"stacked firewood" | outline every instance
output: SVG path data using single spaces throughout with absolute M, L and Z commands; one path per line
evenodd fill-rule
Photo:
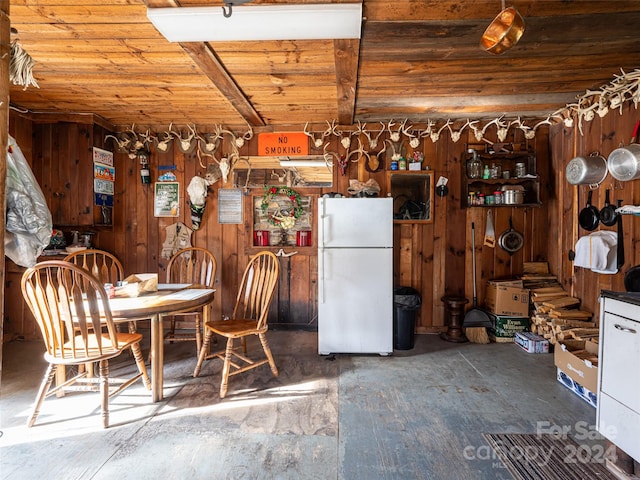
M 580 308 L 580 299 L 571 296 L 562 287 L 554 275 L 549 274 L 547 262 L 531 262 L 524 264 L 524 272 L 522 278 L 524 287 L 529 289 L 531 302 L 533 307 L 531 317 L 531 331 L 549 340 L 552 345 L 570 339 L 581 340 L 598 339 L 598 329 L 596 324 L 593 320 L 593 314 Z

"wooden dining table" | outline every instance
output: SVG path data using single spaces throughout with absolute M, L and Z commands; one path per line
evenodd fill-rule
M 153 403 L 163 400 L 163 360 L 164 352 L 163 317 L 178 313 L 203 308 L 203 324 L 210 319 L 210 310 L 208 306 L 213 302 L 216 290 L 188 284 L 158 284 L 158 290 L 154 292 L 144 292 L 135 298 L 121 295 L 117 291 L 115 297 L 109 300 L 112 316 L 116 322 L 150 319 L 151 323 L 151 388 Z

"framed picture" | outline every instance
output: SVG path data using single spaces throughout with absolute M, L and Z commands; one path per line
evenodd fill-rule
M 180 197 L 179 194 L 179 182 L 156 182 L 154 185 L 154 216 L 159 217 L 175 217 L 179 216 Z

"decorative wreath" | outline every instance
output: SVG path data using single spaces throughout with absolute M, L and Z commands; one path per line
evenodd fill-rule
M 286 217 L 279 216 L 274 213 L 272 214 L 268 213 L 268 209 L 272 199 L 276 196 L 287 196 L 292 203 L 289 215 L 292 219 L 299 219 L 303 212 L 302 201 L 300 195 L 294 190 L 288 187 L 280 186 L 271 186 L 265 188 L 265 191 L 261 205 L 262 212 L 267 215 L 268 223 L 275 226 L 282 226 L 283 220 L 289 220 L 283 223 L 288 223 L 292 222 Z

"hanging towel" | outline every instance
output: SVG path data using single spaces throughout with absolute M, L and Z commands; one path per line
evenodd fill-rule
M 617 235 L 615 231 L 603 230 L 582 237 L 578 240 L 575 246 L 575 251 L 574 266 L 586 268 L 590 269 L 596 273 L 609 274 L 614 274 L 618 272 L 617 263 Z

